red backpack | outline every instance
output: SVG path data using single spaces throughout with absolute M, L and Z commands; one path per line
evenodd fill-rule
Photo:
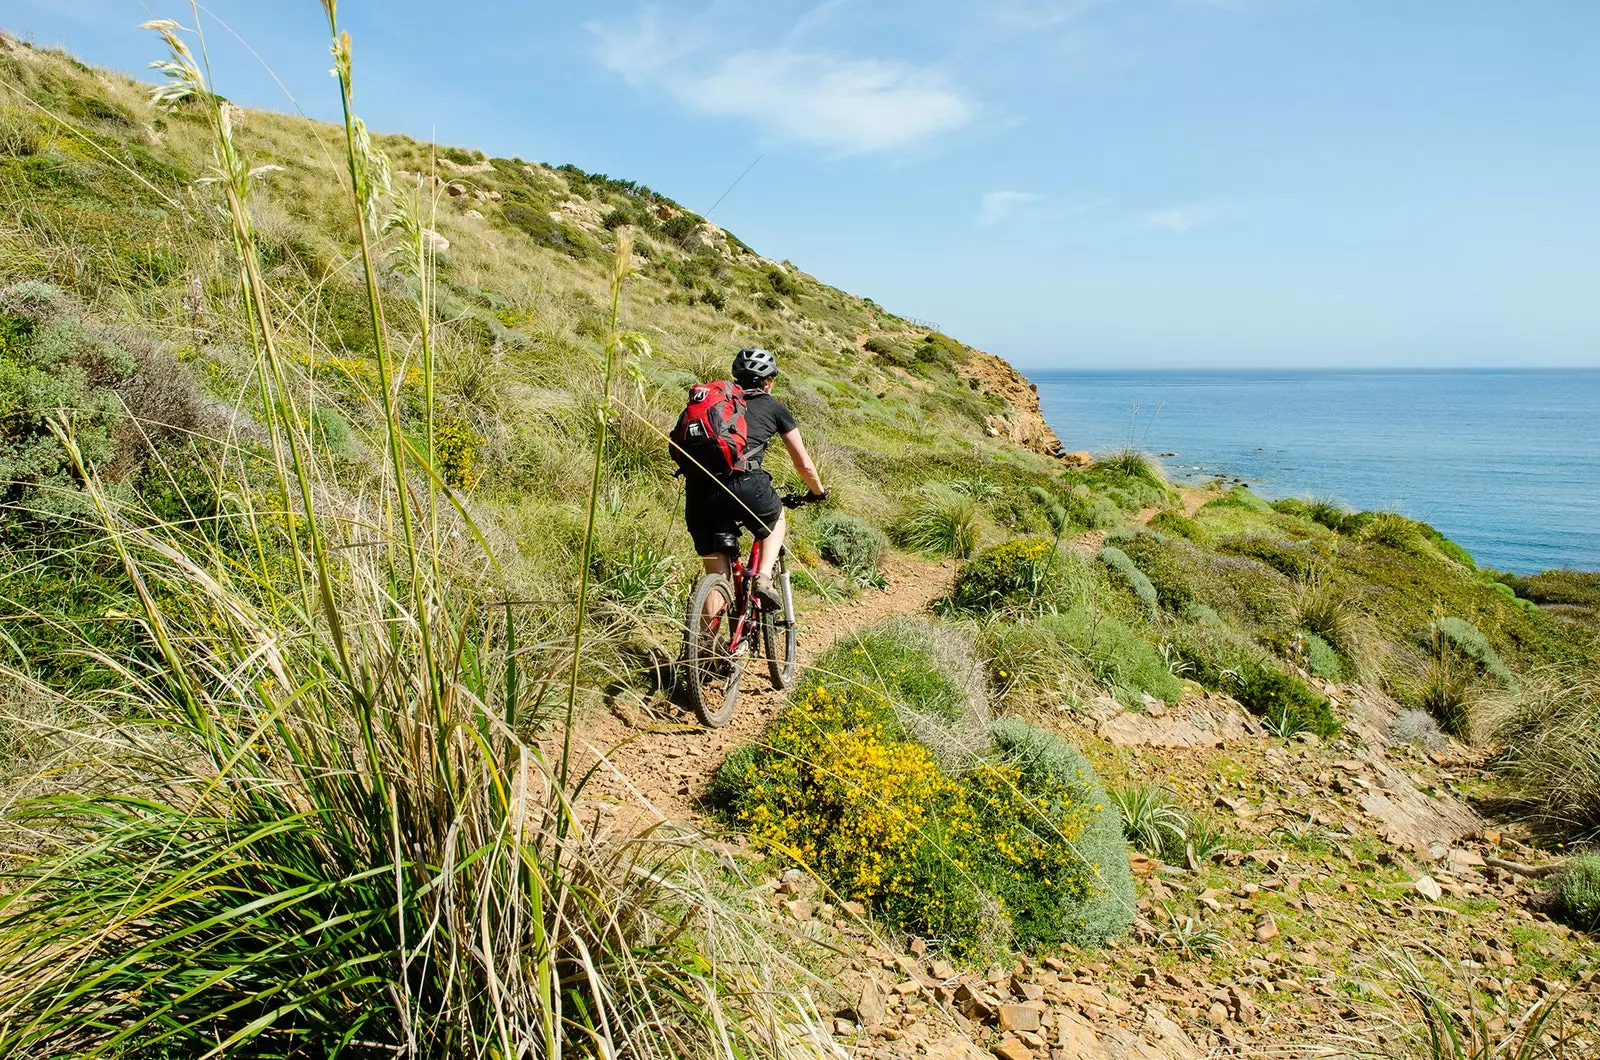
M 670 451 L 681 472 L 687 475 L 699 471 L 717 476 L 743 473 L 748 470 L 746 451 L 748 440 L 745 393 L 738 384 L 727 380 L 694 385 L 690 390 L 688 404 L 670 435 Z

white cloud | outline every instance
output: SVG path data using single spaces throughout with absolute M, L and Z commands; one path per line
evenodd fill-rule
M 591 22 L 589 27 L 600 40 L 598 56 L 603 65 L 637 86 L 662 90 L 693 111 L 710 116 L 747 119 L 769 135 L 846 154 L 856 154 L 900 148 L 966 125 L 979 109 L 935 70 L 891 59 L 859 58 L 800 48 L 794 39 L 774 47 L 730 51 L 702 26 L 672 33 L 664 32 L 650 11 L 633 30 L 618 31 Z
M 1109 0 L 993 0 L 982 9 L 992 23 L 1002 30 L 1023 33 L 1031 33 L 1077 23 L 1098 9 L 1106 6 Z
M 1146 223 L 1153 227 L 1161 228 L 1181 236 L 1200 226 L 1217 220 L 1221 215 L 1222 211 L 1219 205 L 1213 202 L 1201 202 L 1164 210 L 1148 212 L 1145 216 Z
M 995 224 L 1007 218 L 1018 208 L 1041 200 L 1044 197 L 1036 193 L 1007 190 L 997 190 L 986 193 L 982 196 L 978 223 L 986 226 Z

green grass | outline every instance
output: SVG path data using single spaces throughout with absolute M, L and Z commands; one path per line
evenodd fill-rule
M 1107 544 L 1100 549 L 1098 557 L 1119 583 L 1130 592 L 1148 617 L 1153 618 L 1158 615 L 1160 608 L 1158 594 L 1150 580 L 1124 551 L 1113 545 Z
M 73 500 L 68 540 L 35 536 L 37 566 L 68 568 L 44 549 L 65 547 L 119 573 L 124 606 L 95 615 L 30 613 L 30 600 L 10 600 L 23 622 L 47 620 L 66 652 L 96 659 L 105 680 L 88 684 L 37 667 L 51 652 L 34 644 L 2 662 L 8 695 L 35 711 L 7 716 L 6 729 L 43 725 L 54 760 L 8 795 L 8 839 L 49 834 L 49 843 L 12 843 L 0 913 L 0 1054 L 38 1056 L 332 1055 L 353 1050 L 473 1057 L 589 1048 L 650 1056 L 771 1055 L 785 1046 L 738 966 L 783 968 L 786 959 L 692 846 L 592 836 L 572 809 L 582 790 L 568 749 L 546 756 L 517 735 L 564 707 L 568 733 L 604 633 L 586 623 L 585 599 L 532 611 L 445 477 L 435 416 L 434 291 L 418 215 L 372 194 L 378 167 L 349 109 L 348 43 L 336 46 L 352 197 L 341 202 L 360 247 L 353 270 L 369 302 L 366 341 L 374 381 L 349 424 L 368 460 L 359 467 L 321 449 L 300 403 L 321 394 L 264 268 L 250 166 L 223 106 L 170 25 L 158 24 L 169 48 L 166 121 L 209 127 L 224 175 L 216 194 L 231 222 L 246 303 L 232 306 L 256 388 L 242 393 L 248 439 L 197 439 L 199 474 L 156 451 L 118 468 L 91 419 L 79 433 L 61 395 L 80 402 L 98 385 L 136 395 L 139 358 L 105 358 L 121 349 L 67 317 L 22 330 L 9 313 L 4 357 L 19 373 L 32 446 L 52 461 L 28 486 Z M 603 425 L 587 438 L 594 459 L 581 534 L 580 584 L 614 585 L 630 605 L 653 593 L 659 558 L 633 555 L 615 577 L 596 574 L 595 532 L 608 451 Z M 386 320 L 374 249 L 377 203 L 398 211 L 391 253 L 414 282 L 416 303 Z M 618 330 L 615 310 L 631 261 L 620 239 L 603 344 L 607 379 L 643 350 Z M 126 652 L 106 651 L 105 625 L 135 633 Z M 42 365 L 71 391 L 46 392 L 28 372 Z M 59 69 L 29 66 L 34 90 L 50 88 Z M 6 589 L 30 588 L 30 571 L 12 569 Z M 23 494 L 8 516 L 40 517 Z M 401 348 L 417 352 L 416 374 L 394 359 Z M 95 357 L 114 369 L 98 384 Z M 133 416 L 156 408 L 124 401 Z M 83 730 L 53 728 L 79 717 Z
M 1113 787 L 1109 792 L 1110 799 L 1119 812 L 1124 832 L 1131 845 L 1152 856 L 1160 856 L 1175 849 L 1181 853 L 1189 824 L 1188 820 L 1164 786 L 1159 783 Z
M 911 498 L 904 513 L 889 529 L 896 544 L 908 549 L 934 555 L 968 558 L 977 551 L 985 535 L 987 521 L 981 504 L 976 496 L 947 485 L 929 485 Z

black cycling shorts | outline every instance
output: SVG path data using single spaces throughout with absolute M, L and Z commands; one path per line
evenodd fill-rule
M 685 518 L 697 555 L 738 554 L 740 527 L 747 529 L 758 539 L 767 538 L 784 510 L 768 472 L 757 470 L 720 479 L 699 477 L 689 479 L 686 486 Z

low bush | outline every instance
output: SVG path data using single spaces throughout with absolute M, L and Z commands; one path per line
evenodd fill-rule
M 1437 721 L 1444 732 L 1470 740 L 1474 727 L 1474 707 L 1480 681 L 1469 663 L 1450 650 L 1439 650 L 1427 655 L 1409 690 L 1402 690 L 1403 697 L 1413 701 Z
M 1086 693 L 1099 688 L 1099 677 L 1080 654 L 1063 645 L 1051 629 L 1038 623 L 1007 615 L 996 615 L 979 627 L 978 646 L 991 684 L 1000 704 L 1016 703 L 1020 708 L 1043 703 L 1051 706 L 1080 705 Z
M 1188 516 L 1180 509 L 1170 509 L 1157 513 L 1147 526 L 1154 531 L 1175 535 L 1197 543 L 1203 543 L 1205 539 L 1204 531 L 1194 519 Z
M 1194 600 L 1194 593 L 1184 567 L 1175 556 L 1173 548 L 1157 534 L 1142 533 L 1118 542 L 1118 546 L 1131 558 L 1139 570 L 1143 572 L 1153 587 L 1160 605 L 1176 614 L 1182 614 Z
M 1600 837 L 1600 755 L 1595 736 L 1600 730 L 1600 683 L 1592 675 L 1578 681 L 1558 671 L 1536 674 L 1520 688 L 1514 709 L 1503 720 L 1496 735 L 1503 749 L 1494 766 L 1497 773 L 1506 784 L 1523 816 L 1552 838 L 1570 842 L 1588 842 Z
M 1313 498 L 1307 499 L 1284 499 L 1271 502 L 1270 507 L 1275 511 L 1314 522 L 1334 531 L 1342 530 L 1351 513 L 1337 502 Z
M 1325 648 L 1333 652 L 1341 670 L 1348 668 L 1358 672 L 1368 668 L 1375 653 L 1375 633 L 1357 597 L 1323 568 L 1315 567 L 1288 591 L 1285 601 L 1285 609 L 1293 626 L 1311 635 Z M 1308 652 L 1317 650 L 1308 641 Z
M 1567 868 L 1557 876 L 1553 883 L 1554 906 L 1561 920 L 1572 928 L 1588 932 L 1600 931 L 1600 855 L 1586 854 L 1575 858 Z
M 1251 536 L 1226 538 L 1216 543 L 1215 550 L 1225 555 L 1244 557 L 1257 560 L 1287 577 L 1302 582 L 1311 578 L 1320 566 L 1327 562 L 1328 557 L 1319 550 L 1279 539 Z
M 1259 513 L 1267 513 L 1274 510 L 1269 503 L 1243 486 L 1237 486 L 1218 497 L 1208 502 L 1202 508 L 1207 509 L 1215 509 L 1236 508 Z
M 1106 529 L 1123 525 L 1122 510 L 1111 500 L 1080 484 L 1072 487 L 1064 506 L 1071 523 L 1090 529 Z
M 978 753 L 986 745 L 989 716 L 986 677 L 971 640 L 956 628 L 908 617 L 901 617 L 845 634 L 815 660 L 802 681 L 802 689 L 817 684 L 856 688 L 882 697 L 893 710 L 899 727 L 954 763 Z
M 823 512 L 813 523 L 811 529 L 818 550 L 824 559 L 850 574 L 869 574 L 877 571 L 882 558 L 888 547 L 888 541 L 884 535 L 861 519 L 841 511 L 829 510 Z
M 1177 703 L 1183 695 L 1183 682 L 1174 675 L 1168 661 L 1156 647 L 1128 625 L 1114 616 L 1095 609 L 1073 608 L 1038 617 L 1030 623 L 1054 642 L 1058 655 L 1081 662 L 1120 699 L 1131 705 L 1139 702 L 1142 692 L 1169 703 Z
M 731 755 L 718 772 L 712 793 L 723 813 L 760 843 L 805 866 L 844 896 L 864 903 L 893 924 L 958 945 L 970 945 L 985 933 L 989 911 L 955 852 L 970 814 L 960 784 L 941 772 L 931 752 L 903 736 L 887 698 L 853 684 L 830 682 L 820 676 L 808 682 L 765 734 L 759 747 Z
M 1123 550 L 1113 545 L 1106 545 L 1099 551 L 1098 558 L 1134 596 L 1149 617 L 1153 618 L 1159 614 L 1160 607 L 1158 595 L 1150 580 Z
M 1157 857 L 1175 850 L 1181 852 L 1188 824 L 1187 819 L 1163 784 L 1155 783 L 1115 787 L 1110 790 L 1110 798 L 1120 813 L 1123 832 L 1131 844 L 1150 856 Z
M 1340 724 L 1333 716 L 1328 700 L 1315 692 L 1302 681 L 1262 659 L 1246 659 L 1231 677 L 1231 693 L 1252 713 L 1266 720 L 1281 735 L 1287 737 L 1302 731 L 1309 731 L 1323 738 L 1331 738 L 1339 732 Z
M 1339 682 L 1347 680 L 1349 676 L 1348 667 L 1343 656 L 1326 639 L 1314 632 L 1305 632 L 1305 645 L 1307 668 L 1313 675 L 1328 681 Z
M 1111 498 L 1125 511 L 1136 512 L 1146 507 L 1165 507 L 1179 502 L 1179 495 L 1167 483 L 1152 459 L 1135 449 L 1128 448 L 1101 457 L 1088 467 L 1073 469 L 1064 473 L 1063 480 L 1072 486 L 1083 486 L 1094 492 Z
M 1600 609 L 1600 572 L 1586 572 L 1570 570 L 1547 570 L 1539 574 L 1528 576 L 1503 575 L 1504 581 L 1518 597 L 1543 605 L 1566 605 Z
M 1089 814 L 1073 845 L 1077 863 L 1094 876 L 1096 886 L 1079 896 L 1067 892 L 1049 900 L 1054 937 L 1077 944 L 1098 943 L 1125 933 L 1134 915 L 1134 887 L 1120 821 L 1088 760 L 1075 748 L 1058 737 L 1013 717 L 998 718 L 991 730 L 1003 760 L 1019 768 L 1026 789 L 1038 789 L 1047 777 L 1079 805 L 1089 807 Z
M 1382 545 L 1405 552 L 1415 552 L 1424 538 L 1418 524 L 1396 513 L 1390 512 L 1357 513 L 1346 521 L 1346 531 L 1351 532 L 1364 543 Z
M 907 733 L 890 698 L 860 684 L 813 673 L 757 746 L 732 754 L 717 775 L 712 794 L 718 809 L 757 840 L 808 866 L 841 895 L 863 902 L 896 927 L 942 940 L 956 953 L 983 955 L 1007 946 L 1097 942 L 1125 931 L 1134 910 L 1125 849 L 1091 768 L 1075 751 L 1054 737 L 1007 718 L 985 734 L 986 752 L 957 771 L 941 769 L 939 757 Z
M 986 523 L 981 505 L 972 497 L 945 486 L 924 487 L 913 499 L 904 513 L 891 527 L 891 536 L 902 547 L 931 554 L 951 556 L 964 559 L 976 552 L 982 540 Z
M 962 564 L 956 575 L 950 600 L 957 609 L 972 611 L 1024 610 L 1036 604 L 1047 589 L 1061 560 L 1051 539 L 1040 537 L 1023 537 L 991 546 Z
M 1515 678 L 1481 631 L 1464 619 L 1451 616 L 1436 619 L 1429 623 L 1422 636 L 1423 645 L 1433 654 L 1453 652 L 1480 672 L 1508 688 L 1515 686 Z

